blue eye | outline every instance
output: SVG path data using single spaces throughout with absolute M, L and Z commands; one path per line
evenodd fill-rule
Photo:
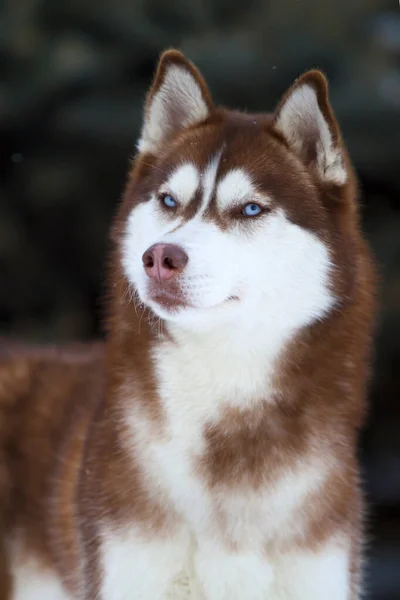
M 170 208 L 174 208 L 178 205 L 177 204 L 174 198 L 170 195 L 165 195 L 162 197 L 162 201 L 166 207 Z
M 248 203 L 250 204 L 245 205 L 243 209 L 242 208 L 242 213 L 244 216 L 251 217 L 259 215 L 262 211 L 262 208 L 257 204 L 253 203 Z

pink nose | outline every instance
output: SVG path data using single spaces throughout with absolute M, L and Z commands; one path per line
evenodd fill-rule
M 163 244 L 159 243 L 150 247 L 143 255 L 142 259 L 145 271 L 149 277 L 160 282 L 171 279 L 182 271 L 188 262 L 188 257 L 184 250 L 178 246 L 170 244 Z

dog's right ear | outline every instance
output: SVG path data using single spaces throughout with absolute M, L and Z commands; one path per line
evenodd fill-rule
M 213 105 L 207 85 L 196 67 L 181 53 L 175 50 L 168 50 L 161 55 L 153 83 L 146 98 L 144 120 L 140 139 L 137 146 L 140 152 L 157 152 L 168 138 L 186 127 L 192 126 L 206 119 L 212 110 Z

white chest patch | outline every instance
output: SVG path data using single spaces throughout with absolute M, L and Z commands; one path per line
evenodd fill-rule
M 217 333 L 209 337 L 205 347 L 189 337 L 182 345 L 166 342 L 154 351 L 153 360 L 157 376 L 160 395 L 166 420 L 165 427 L 165 437 L 155 439 L 148 435 L 145 427 L 140 426 L 140 431 L 135 431 L 135 437 L 140 439 L 137 450 L 142 454 L 145 465 L 154 465 L 153 480 L 159 491 L 164 490 L 194 531 L 200 531 L 209 528 L 214 515 L 213 504 L 214 500 L 208 493 L 204 482 L 196 474 L 195 461 L 202 456 L 206 448 L 204 434 L 205 424 L 218 422 L 221 414 L 221 408 L 228 406 L 242 406 L 244 399 L 250 403 L 258 400 L 269 384 L 268 359 L 260 353 L 247 351 L 237 345 L 235 349 L 227 336 L 222 341 Z M 133 427 L 138 421 L 136 415 L 132 420 Z
M 101 593 L 101 600 L 165 600 L 167 591 L 172 587 L 186 566 L 186 577 L 188 573 L 189 537 L 187 532 L 179 531 L 167 538 L 153 540 L 146 536 L 135 526 L 128 527 L 121 531 L 117 531 L 105 527 L 103 533 L 103 542 L 101 547 L 102 561 L 102 570 L 104 575 Z M 174 593 L 173 600 L 180 600 Z
M 296 548 L 284 554 L 274 554 L 268 556 L 261 552 L 249 551 L 230 553 L 212 539 L 201 539 L 199 544 L 195 546 L 188 544 L 185 536 L 173 535 L 163 540 L 144 540 L 136 528 L 126 528 L 123 533 L 106 531 L 102 548 L 102 565 L 104 576 L 100 600 L 322 600 L 348 600 L 350 587 L 349 580 L 349 544 L 347 540 L 340 541 L 333 539 L 316 551 Z
M 13 588 L 11 600 L 76 600 L 65 589 L 62 585 L 56 573 L 47 569 L 44 569 L 42 565 L 33 558 L 32 558 L 22 564 L 17 566 L 13 571 Z
M 276 391 L 273 386 L 273 365 L 283 342 L 281 338 L 272 336 L 270 346 L 259 347 L 256 332 L 247 332 L 243 327 L 243 341 L 236 338 L 240 325 L 232 337 L 227 331 L 217 331 L 203 339 L 203 344 L 191 334 L 186 338 L 181 332 L 173 331 L 175 342 L 162 342 L 152 354 L 164 416 L 163 434 L 155 436 L 140 413 L 134 400 L 127 403 L 126 420 L 133 433 L 132 439 L 133 451 L 141 458 L 152 488 L 158 497 L 162 495 L 173 504 L 193 535 L 203 535 L 216 530 L 216 515 L 222 516 L 223 522 L 220 533 L 234 543 L 247 545 L 251 540 L 260 545 L 288 530 L 284 525 L 290 523 L 293 527 L 293 533 L 298 533 L 303 524 L 296 519 L 296 511 L 309 493 L 314 491 L 322 484 L 328 470 L 316 456 L 310 456 L 289 467 L 268 489 L 255 490 L 233 488 L 210 492 L 204 479 L 199 476 L 197 464 L 207 450 L 205 435 L 206 425 L 220 423 L 222 408 L 250 408 L 261 400 L 274 403 Z M 253 346 L 244 338 L 251 334 Z

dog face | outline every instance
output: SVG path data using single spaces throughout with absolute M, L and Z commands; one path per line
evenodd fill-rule
M 179 53 L 169 50 L 161 59 L 153 86 L 148 95 L 139 152 L 126 198 L 121 252 L 124 274 L 142 302 L 162 319 L 200 327 L 219 320 L 248 320 L 265 318 L 299 327 L 323 316 L 337 301 L 335 290 L 335 244 L 338 238 L 336 225 L 325 195 L 346 188 L 349 180 L 348 168 L 338 129 L 327 100 L 327 84 L 320 72 L 308 72 L 291 87 L 273 115 L 247 115 L 213 107 L 205 84 L 197 70 Z

